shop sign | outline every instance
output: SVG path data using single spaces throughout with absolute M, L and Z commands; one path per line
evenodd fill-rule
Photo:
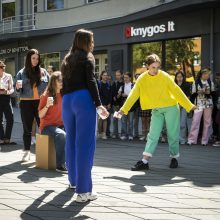
M 139 37 L 141 36 L 143 38 L 148 37 L 152 37 L 156 34 L 170 32 L 174 32 L 175 30 L 175 25 L 174 21 L 169 21 L 165 24 L 155 25 L 154 26 L 140 27 L 127 26 L 125 29 L 125 36 L 126 38 Z
M 0 49 L 0 55 L 10 54 L 17 53 L 21 53 L 29 50 L 28 46 L 22 46 L 18 47 L 8 48 L 4 49 Z

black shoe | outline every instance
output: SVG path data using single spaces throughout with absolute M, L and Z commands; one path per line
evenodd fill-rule
M 131 169 L 133 171 L 145 170 L 149 170 L 149 163 L 145 164 L 144 164 L 142 160 L 138 161 Z
M 178 162 L 176 158 L 172 158 L 170 165 L 170 168 L 177 168 L 178 166 Z
M 56 170 L 58 172 L 62 173 L 67 174 L 68 172 L 67 168 L 64 166 L 59 166 L 61 167 L 57 167 Z

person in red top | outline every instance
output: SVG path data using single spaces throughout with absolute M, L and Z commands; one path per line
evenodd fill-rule
M 47 88 L 43 95 L 40 97 L 40 101 L 38 109 L 39 113 L 40 121 L 40 127 L 39 129 L 41 134 L 48 135 L 52 137 L 53 137 L 55 145 L 56 151 L 56 169 L 58 172 L 67 173 L 67 170 L 65 164 L 65 147 L 66 133 L 64 130 L 62 118 L 62 97 L 60 92 L 62 88 L 62 79 L 61 72 L 57 71 L 53 73 L 51 77 Z

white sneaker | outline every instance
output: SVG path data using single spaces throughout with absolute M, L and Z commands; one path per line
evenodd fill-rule
M 76 200 L 76 202 L 80 203 L 84 203 L 90 201 L 96 200 L 97 198 L 97 194 L 93 193 L 81 193 L 83 194 L 78 194 Z
M 24 162 L 26 162 L 30 160 L 30 151 L 29 150 L 25 150 L 23 155 L 22 160 Z
M 31 141 L 31 145 L 37 144 L 36 143 L 36 137 L 34 136 L 32 136 Z
M 146 140 L 146 137 L 144 136 L 142 137 L 140 137 L 139 140 L 142 141 Z
M 103 133 L 101 138 L 104 140 L 108 139 L 107 138 L 106 134 L 104 133 Z
M 126 140 L 128 138 L 125 136 L 121 136 L 120 139 L 122 140 Z
M 69 188 L 72 189 L 76 189 L 76 186 L 69 184 Z
M 130 136 L 129 135 L 128 140 L 133 140 L 133 138 L 134 137 Z

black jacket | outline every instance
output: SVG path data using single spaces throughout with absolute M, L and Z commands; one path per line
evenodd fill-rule
M 95 61 L 94 57 L 91 53 L 87 54 L 86 52 L 81 50 L 76 50 L 71 58 L 70 56 L 68 61 L 69 63 L 73 63 L 73 65 L 68 68 L 64 66 L 64 68 L 62 68 L 62 71 L 70 71 L 70 78 L 63 78 L 63 85 L 62 94 L 64 95 L 68 93 L 70 93 L 74 91 L 84 89 L 88 89 L 93 99 L 96 106 L 96 107 L 102 104 L 100 98 L 97 84 L 95 76 Z M 70 61 L 72 60 L 70 59 L 75 59 L 76 61 L 75 63 Z
M 121 86 L 125 85 L 124 84 L 123 82 L 114 81 L 112 85 L 112 104 L 115 106 L 119 106 L 120 104 L 120 97 L 119 99 L 117 98 L 118 92 Z M 114 101 L 114 98 L 116 98 L 116 101 Z

